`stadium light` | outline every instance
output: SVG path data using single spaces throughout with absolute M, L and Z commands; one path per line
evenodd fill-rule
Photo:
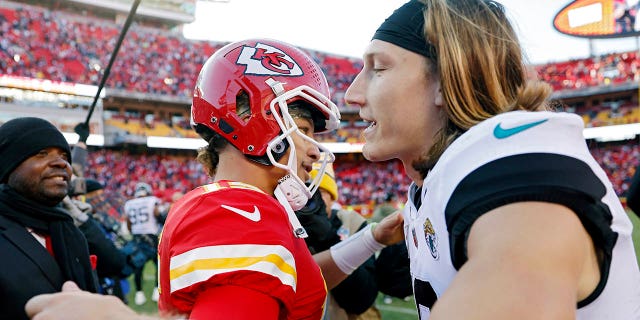
M 607 126 L 599 127 L 585 128 L 583 135 L 584 135 L 585 139 L 593 139 L 599 142 L 619 141 L 632 139 L 636 137 L 636 135 L 640 134 L 640 123 L 633 123 L 635 124 L 630 124 Z
M 180 138 L 166 137 L 152 136 L 148 136 L 147 139 L 147 147 L 152 148 L 180 149 L 187 149 L 196 150 L 202 147 L 206 146 L 207 143 L 202 139 Z

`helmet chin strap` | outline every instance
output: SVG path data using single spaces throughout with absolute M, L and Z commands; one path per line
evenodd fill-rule
M 298 238 L 307 238 L 308 236 L 307 232 L 302 226 L 296 216 L 294 210 L 298 210 L 304 207 L 309 198 L 304 191 L 300 189 L 296 182 L 292 181 L 293 179 L 291 175 L 284 176 L 274 191 L 274 195 L 279 202 L 284 207 L 292 227 L 294 235 Z M 303 204 L 298 207 L 299 203 Z M 297 207 L 292 207 L 293 204 Z
M 311 192 L 307 189 L 305 184 L 296 176 L 290 173 L 279 179 L 277 189 L 281 190 L 285 197 L 287 201 L 294 211 L 302 209 L 306 204 L 311 197 L 312 196 Z

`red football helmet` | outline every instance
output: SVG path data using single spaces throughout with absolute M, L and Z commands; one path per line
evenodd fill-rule
M 294 101 L 303 100 L 312 105 L 322 116 L 315 124 L 316 134 L 336 129 L 339 124 L 339 112 L 335 104 L 331 102 L 327 81 L 320 67 L 307 55 L 296 47 L 279 41 L 263 39 L 252 39 L 229 44 L 215 52 L 203 65 L 196 83 L 191 113 L 193 124 L 203 124 L 224 137 L 244 154 L 252 156 L 266 155 L 268 143 L 287 130 L 280 127 L 277 117 L 283 117 L 280 108 Z M 250 117 L 244 121 L 238 113 L 243 110 L 236 109 L 236 97 L 243 92 L 249 96 Z M 275 99 L 276 107 L 277 114 L 272 113 L 271 106 Z
M 262 162 L 287 169 L 297 179 L 295 160 L 295 151 L 290 135 L 299 134 L 304 138 L 313 142 L 325 153 L 324 162 L 332 162 L 335 158 L 328 150 L 313 140 L 300 133 L 288 111 L 288 104 L 297 101 L 303 101 L 310 106 L 314 119 L 315 132 L 320 133 L 338 129 L 340 114 L 336 105 L 331 101 L 327 81 L 321 69 L 309 56 L 299 49 L 289 44 L 274 40 L 262 39 L 252 39 L 229 44 L 215 52 L 203 65 L 196 84 L 191 112 L 193 125 L 204 125 L 223 137 L 251 159 L 261 158 Z M 288 141 L 292 153 L 286 166 L 277 162 Z M 248 98 L 250 110 L 238 107 L 237 102 L 240 95 Z M 305 189 L 309 196 L 317 189 L 317 183 L 312 183 L 312 187 Z M 299 182 L 303 187 L 305 182 L 295 181 Z

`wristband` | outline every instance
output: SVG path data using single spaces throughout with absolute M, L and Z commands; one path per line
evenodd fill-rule
M 378 243 L 373 236 L 373 226 L 368 224 L 365 228 L 349 237 L 345 240 L 331 247 L 330 250 L 331 255 L 335 263 L 342 272 L 346 274 L 350 274 L 369 258 L 372 255 L 377 251 L 385 247 L 385 245 Z

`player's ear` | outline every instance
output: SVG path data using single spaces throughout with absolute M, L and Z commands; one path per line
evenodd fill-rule
M 434 105 L 437 107 L 441 107 L 444 105 L 442 91 L 441 85 L 440 81 L 436 81 L 438 82 L 434 83 L 433 94 Z

